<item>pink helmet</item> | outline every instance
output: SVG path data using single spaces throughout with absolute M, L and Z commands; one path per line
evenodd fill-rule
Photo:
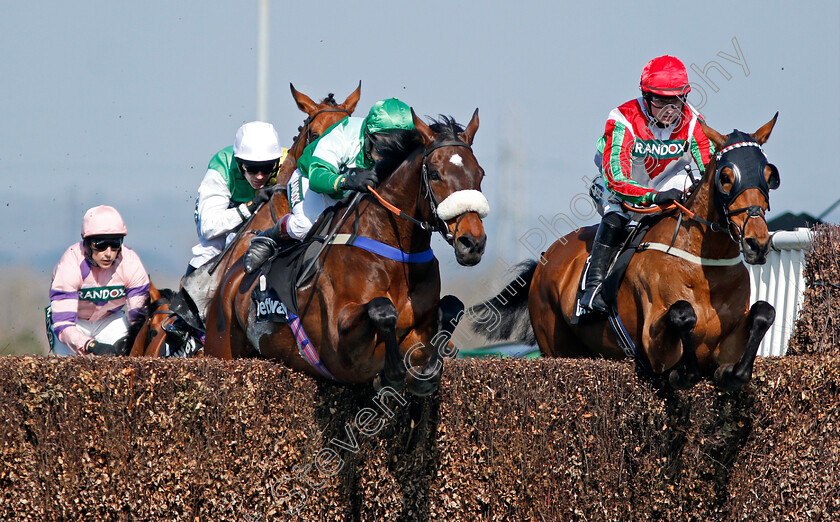
M 124 236 L 128 233 L 122 218 L 116 209 L 110 206 L 105 205 L 101 205 L 90 209 L 84 215 L 82 227 L 82 237 L 85 238 L 92 236 L 109 235 L 120 235 Z
M 680 60 L 673 56 L 665 55 L 653 59 L 647 63 L 641 76 L 640 87 L 643 92 L 663 96 L 682 96 L 688 94 L 691 90 L 688 80 L 686 67 Z

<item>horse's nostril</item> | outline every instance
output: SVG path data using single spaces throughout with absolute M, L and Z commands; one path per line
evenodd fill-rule
M 746 246 L 749 250 L 753 252 L 757 252 L 761 251 L 761 246 L 758 240 L 754 238 L 746 238 L 744 241 Z
M 459 237 L 457 241 L 461 247 L 465 249 L 470 250 L 474 247 L 476 242 L 472 237 L 464 235 Z

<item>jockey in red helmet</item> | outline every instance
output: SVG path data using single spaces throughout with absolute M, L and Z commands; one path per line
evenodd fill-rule
M 681 118 L 686 96 L 692 90 L 688 81 L 686 68 L 680 60 L 667 54 L 649 61 L 641 74 L 640 87 L 648 113 L 656 125 L 663 127 L 670 125 Z
M 665 55 L 653 59 L 644 66 L 640 81 L 641 97 L 627 102 L 611 111 L 607 120 L 604 133 L 598 141 L 595 161 L 600 173 L 590 192 L 596 200 L 603 217 L 593 244 L 581 304 L 585 310 L 607 312 L 607 306 L 600 294 L 600 286 L 609 266 L 625 237 L 624 228 L 632 216 L 621 208 L 621 203 L 626 202 L 638 205 L 663 205 L 679 199 L 690 186 L 692 180 L 685 168 L 694 164 L 702 175 L 714 151 L 698 122 L 702 121 L 700 114 L 686 100 L 691 89 L 685 67 L 680 60 L 672 56 Z

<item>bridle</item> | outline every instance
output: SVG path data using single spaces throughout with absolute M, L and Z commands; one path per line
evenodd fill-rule
M 716 203 L 724 217 L 729 235 L 734 242 L 739 243 L 743 241 L 747 222 L 751 219 L 765 219 L 765 213 L 769 208 L 769 190 L 778 187 L 778 171 L 774 165 L 769 164 L 760 145 L 752 136 L 735 130 L 729 137 L 723 147 L 715 156 L 716 168 L 714 175 Z M 739 195 L 749 189 L 757 189 L 764 195 L 768 205 L 766 209 L 758 205 L 751 205 L 735 209 L 729 208 Z M 733 178 L 731 190 L 724 190 L 721 180 L 722 170 L 728 167 L 732 173 Z M 731 217 L 745 212 L 747 216 L 743 226 L 738 226 Z M 768 166 L 772 169 L 771 183 L 764 177 L 764 169 Z
M 439 215 L 438 211 L 439 203 L 431 187 L 429 169 L 427 158 L 432 152 L 440 148 L 453 146 L 466 148 L 472 152 L 471 145 L 459 140 L 446 140 L 433 144 L 424 150 L 422 159 L 421 178 L 425 193 L 421 193 L 419 197 L 428 202 L 433 216 L 433 222 L 418 220 L 387 201 L 373 188 L 369 188 L 370 191 L 383 206 L 393 213 L 411 222 L 423 230 L 431 232 L 439 232 L 444 239 L 451 244 L 457 232 L 461 220 L 467 213 L 461 214 L 456 221 L 455 232 L 449 232 L 447 223 Z

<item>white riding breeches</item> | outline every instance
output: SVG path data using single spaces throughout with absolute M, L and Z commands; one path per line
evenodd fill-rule
M 112 344 L 125 337 L 128 333 L 129 324 L 126 315 L 122 310 L 111 314 L 97 321 L 93 322 L 77 318 L 76 325 L 82 332 L 98 341 L 103 343 Z M 70 347 L 60 341 L 58 337 L 53 330 L 54 342 L 53 353 L 57 355 L 78 355 Z
M 323 212 L 338 201 L 328 195 L 309 190 L 309 179 L 301 175 L 300 171 L 296 169 L 291 176 L 287 186 L 287 191 L 291 206 L 292 215 L 287 224 L 287 231 L 292 238 L 299 240 L 304 239 L 314 223 Z

